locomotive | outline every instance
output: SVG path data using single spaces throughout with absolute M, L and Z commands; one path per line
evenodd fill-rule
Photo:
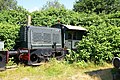
M 31 26 L 21 27 L 20 30 L 20 44 L 19 48 L 15 51 L 5 51 L 1 50 L 0 53 L 0 70 L 4 70 L 7 62 L 8 62 L 9 57 L 15 57 L 13 58 L 19 62 L 22 62 L 28 65 L 31 65 L 35 63 L 39 63 L 40 62 L 49 60 L 52 57 L 54 57 L 59 60 L 63 58 L 68 53 L 68 49 L 75 50 L 76 50 L 76 45 L 82 38 L 82 36 L 86 34 L 87 31 L 88 30 L 82 27 L 67 25 L 58 23 L 50 27 L 38 26 Z

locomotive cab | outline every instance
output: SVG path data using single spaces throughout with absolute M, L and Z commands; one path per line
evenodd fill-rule
M 76 50 L 76 46 L 78 42 L 82 39 L 82 36 L 86 34 L 87 30 L 87 29 L 84 28 L 79 26 L 75 26 L 60 24 L 56 24 L 52 26 L 52 27 L 56 28 L 60 28 L 61 29 L 62 43 L 62 47 L 65 48 L 73 50 Z
M 65 33 L 65 43 L 64 41 L 65 46 L 63 46 L 73 50 L 76 50 L 76 46 L 78 42 L 82 39 L 82 36 L 86 33 L 83 31 L 71 30 L 67 30 Z

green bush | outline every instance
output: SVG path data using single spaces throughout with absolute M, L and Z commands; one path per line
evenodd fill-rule
M 73 62 L 79 62 L 83 60 L 86 61 L 94 61 L 97 63 L 101 63 L 104 61 L 110 62 L 114 56 L 120 56 L 119 54 L 120 50 L 119 48 L 120 44 L 120 37 L 119 39 L 120 33 L 120 28 L 119 30 L 120 22 L 120 12 L 118 12 L 110 14 L 106 14 L 102 13 L 100 14 L 90 13 L 92 14 L 74 12 L 74 11 L 63 8 L 55 9 L 57 8 L 49 8 L 49 9 L 38 11 L 33 12 L 31 13 L 32 19 L 32 25 L 35 26 L 50 26 L 56 24 L 59 19 L 61 23 L 64 24 L 75 25 L 79 26 L 79 25 L 88 29 L 89 33 L 82 39 L 77 46 L 78 48 L 78 52 L 71 52 L 71 54 L 67 55 L 67 60 Z M 5 41 L 5 49 L 12 49 L 15 45 L 16 39 L 20 39 L 19 38 L 18 34 L 20 26 L 26 26 L 27 20 L 27 15 L 30 14 L 26 11 L 20 11 L 10 10 L 8 11 L 1 11 L 0 14 L 0 35 L 0 39 L 3 41 Z
M 13 48 L 16 44 L 17 43 L 15 43 L 17 39 L 19 39 L 18 33 L 19 33 L 20 26 L 26 26 L 27 24 L 27 17 L 29 13 L 29 12 L 21 8 L 21 10 L 17 11 L 19 10 L 2 10 L 0 13 L 0 40 L 4 41 L 5 45 L 5 49 L 8 49 L 9 50 Z
M 80 24 L 80 20 L 82 20 L 81 17 L 84 17 L 88 15 L 83 13 L 80 14 L 71 10 L 69 10 L 62 8 L 58 9 L 54 8 L 50 8 L 50 9 L 38 11 L 36 11 L 31 14 L 32 16 L 32 25 L 39 26 L 50 26 L 56 24 L 58 21 L 59 19 L 61 23 L 64 24 L 76 25 Z
M 1 41 L 4 41 L 5 45 L 5 49 L 11 50 L 9 49 L 11 49 L 15 46 L 15 42 L 18 37 L 19 30 L 20 26 L 16 25 L 12 25 L 8 23 L 0 23 L 0 37 Z
M 4 10 L 0 12 L 0 22 L 4 22 L 3 23 L 5 22 L 10 24 L 15 25 L 25 26 L 27 23 L 27 17 L 29 13 L 25 11 L 22 12 L 14 10 Z
M 120 27 L 112 26 L 110 25 L 108 26 L 104 23 L 98 26 L 91 26 L 88 28 L 89 32 L 87 35 L 87 36 L 84 37 L 82 41 L 79 42 L 78 47 L 78 53 L 75 54 L 80 56 L 77 57 L 77 61 L 83 60 L 86 61 L 94 61 L 96 63 L 103 63 L 104 61 L 111 62 L 113 57 L 114 57 L 115 54 L 113 53 L 120 52 L 120 47 L 119 49 L 120 43 Z

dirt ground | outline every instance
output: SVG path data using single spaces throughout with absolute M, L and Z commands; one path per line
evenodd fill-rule
M 112 73 L 111 72 L 112 68 L 107 68 L 105 69 L 101 69 L 92 71 L 84 72 L 87 74 L 93 77 L 98 77 L 99 79 L 100 80 L 113 80 Z

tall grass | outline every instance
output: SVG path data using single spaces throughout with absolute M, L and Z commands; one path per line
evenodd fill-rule
M 53 58 L 50 62 L 42 64 L 42 65 L 36 67 L 28 66 L 24 67 L 23 65 L 19 65 L 16 69 L 9 69 L 5 71 L 1 72 L 0 73 L 0 80 L 101 80 L 99 76 L 91 76 L 87 74 L 84 73 L 84 72 L 92 70 L 99 69 L 100 67 L 101 66 L 96 66 L 92 63 L 83 63 L 85 62 L 78 63 L 68 64 L 67 62 L 63 61 L 57 61 L 54 59 Z M 108 80 L 107 78 L 106 80 Z

